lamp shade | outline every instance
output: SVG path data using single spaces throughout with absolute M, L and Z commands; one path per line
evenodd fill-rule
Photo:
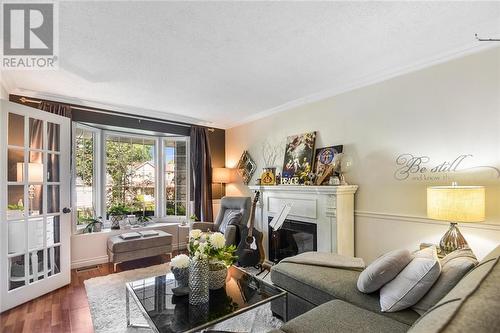
M 427 216 L 432 219 L 454 222 L 480 222 L 485 220 L 485 188 L 482 186 L 437 186 L 437 187 L 427 187 Z
M 28 163 L 28 182 L 42 182 L 43 180 L 43 164 L 39 163 Z M 17 169 L 17 182 L 22 182 L 24 178 L 24 167 L 25 163 L 19 162 L 16 167 Z
M 215 183 L 222 183 L 226 184 L 231 182 L 231 169 L 227 168 L 213 168 L 212 177 L 212 182 Z

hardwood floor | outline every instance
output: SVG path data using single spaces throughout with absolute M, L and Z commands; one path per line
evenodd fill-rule
M 43 333 L 52 332 L 56 333 L 63 332 L 71 332 L 86 333 L 93 332 L 91 317 L 84 285 L 84 281 L 91 278 L 111 274 L 111 265 L 104 264 L 95 269 L 79 272 L 72 270 L 71 275 L 71 283 L 67 286 L 61 288 L 10 310 L 0 314 L 0 332 L 4 333 L 19 332 L 30 332 Z M 117 266 L 117 272 L 159 264 L 170 261 L 169 256 L 161 256 L 123 263 Z

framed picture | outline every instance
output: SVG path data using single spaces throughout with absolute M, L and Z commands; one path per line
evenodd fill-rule
M 249 151 L 244 151 L 238 163 L 237 167 L 237 171 L 240 175 L 242 178 L 245 185 L 248 185 L 256 169 L 256 164 L 251 157 L 248 152 Z
M 333 161 L 336 155 L 343 152 L 343 145 L 338 145 L 334 146 L 326 147 L 316 149 L 315 153 L 314 166 L 314 173 L 316 174 L 317 186 L 328 182 L 330 178 L 334 173 Z
M 282 173 L 282 178 L 288 179 L 290 178 L 297 177 L 302 180 L 306 180 L 308 175 L 312 170 L 313 157 L 316 132 L 311 132 L 287 137 L 284 162 Z

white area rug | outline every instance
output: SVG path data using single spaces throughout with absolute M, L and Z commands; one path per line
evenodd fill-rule
M 152 330 L 128 328 L 126 326 L 125 303 L 125 283 L 128 282 L 164 274 L 170 270 L 168 264 L 153 266 L 90 279 L 84 282 L 86 290 L 95 333 L 134 332 L 149 332 Z M 269 304 L 247 312 L 218 324 L 211 329 L 235 332 L 243 332 L 262 333 L 267 332 L 275 328 L 279 328 L 283 323 L 272 316 Z M 131 323 L 145 325 L 147 323 L 132 299 L 130 305 Z

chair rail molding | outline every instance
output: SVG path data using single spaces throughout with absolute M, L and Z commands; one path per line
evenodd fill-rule
M 430 224 L 434 225 L 438 224 L 447 225 L 450 223 L 446 221 L 441 221 L 430 219 L 426 217 L 419 216 L 413 215 L 408 215 L 392 213 L 382 212 L 378 212 L 355 210 L 354 214 L 356 218 L 357 217 L 366 218 L 372 220 L 385 220 L 397 222 L 408 223 L 413 223 Z M 500 231 L 500 223 L 497 223 L 490 221 L 486 222 L 476 223 L 461 223 L 459 228 L 469 228 L 474 229 L 493 230 Z
M 262 192 L 256 212 L 256 227 L 264 233 L 264 244 L 267 260 L 268 258 L 268 219 L 281 210 L 281 206 L 291 203 L 292 207 L 287 219 L 316 224 L 317 228 L 318 251 L 339 253 L 340 254 L 354 256 L 354 195 L 358 189 L 358 185 L 334 186 L 303 186 L 289 185 L 257 186 L 249 186 L 249 190 Z

